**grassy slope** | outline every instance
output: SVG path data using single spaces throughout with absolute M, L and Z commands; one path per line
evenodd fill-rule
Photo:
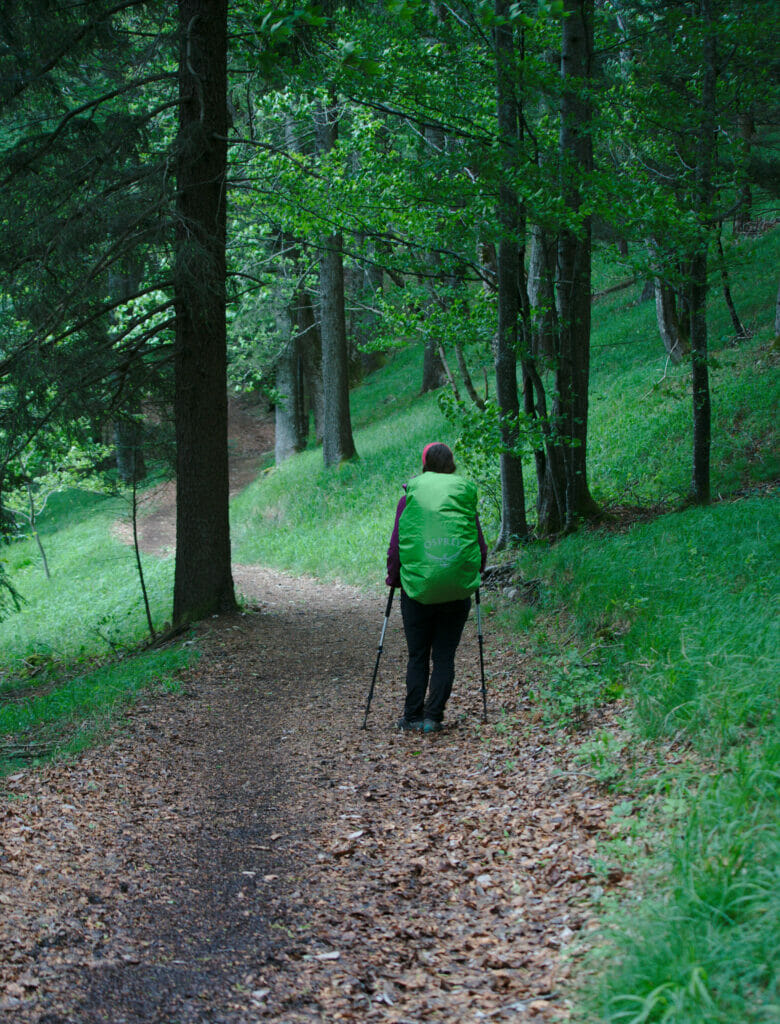
M 15 543 L 3 551 L 11 579 L 26 600 L 21 610 L 0 624 L 0 775 L 20 764 L 57 754 L 72 753 L 99 738 L 114 712 L 145 690 L 175 685 L 176 672 L 194 657 L 191 650 L 149 651 L 116 661 L 117 656 L 135 647 L 146 635 L 146 622 L 133 551 L 113 536 L 112 525 L 127 511 L 122 503 L 82 491 L 52 496 L 47 514 L 38 524 L 53 576 L 46 581 L 37 547 L 32 539 Z M 144 568 L 153 616 L 158 629 L 169 614 L 173 561 L 146 558 Z
M 455 442 L 456 430 L 441 415 L 435 396 L 417 397 L 420 375 L 418 350 L 402 350 L 352 395 L 353 421 L 360 460 L 329 473 L 323 470 L 319 451 L 312 449 L 271 470 L 235 500 L 231 513 L 234 560 L 247 563 L 255 561 L 330 578 L 337 577 L 366 586 L 381 585 L 383 560 L 393 513 L 403 482 L 419 471 L 419 452 L 429 439 Z M 599 500 L 612 504 L 664 501 L 673 507 L 685 498 L 691 474 L 689 368 L 666 367 L 652 303 L 637 303 L 638 287 L 599 299 L 594 308 L 589 464 L 592 489 Z M 760 268 L 780 263 L 780 230 L 762 239 L 742 244 L 742 263 L 734 274 L 733 290 L 744 320 L 758 331 L 752 340 L 731 348 L 728 320 L 718 291 L 712 293 L 711 335 L 718 348 L 712 372 L 713 402 L 713 492 L 728 493 L 757 481 L 775 479 L 780 473 L 773 422 L 780 392 L 777 375 L 770 372 L 774 359 L 768 328 L 773 319 L 774 296 Z M 482 511 L 488 531 L 497 529 L 487 504 Z M 534 497 L 530 459 L 527 479 L 529 508 Z
M 133 550 L 114 536 L 111 528 L 128 511 L 121 501 L 85 492 L 69 492 L 51 497 L 46 515 L 38 523 L 53 579 L 46 581 L 34 540 L 19 541 L 4 550 L 8 573 L 26 601 L 21 611 L 0 624 L 0 672 L 12 672 L 14 663 L 26 658 L 41 662 L 72 662 L 110 653 L 113 645 L 121 649 L 138 643 L 145 635 L 146 623 Z M 172 583 L 173 559 L 145 558 L 144 569 L 153 612 L 158 628 L 169 614 L 169 596 Z
M 778 564 L 780 500 L 760 482 L 777 480 L 778 359 L 770 334 L 772 303 L 760 260 L 778 261 L 778 230 L 771 237 L 747 244 L 734 289 L 742 316 L 757 333 L 753 341 L 732 347 L 724 313 L 712 318 L 714 415 L 713 490 L 725 494 L 739 491 L 743 497 L 706 508 L 674 511 L 622 533 L 599 530 L 570 538 L 553 548 L 530 548 L 519 559 L 524 574 L 543 579 L 541 608 L 509 615 L 505 627 L 524 636 L 548 664 L 547 683 L 538 693 L 550 719 L 624 691 L 633 705 L 629 738 L 600 737 L 582 747 L 587 768 L 631 794 L 616 825 L 618 837 L 604 857 L 623 857 L 636 869 L 636 845 L 626 838 L 643 832 L 658 851 L 647 863 L 635 906 L 619 906 L 610 919 L 616 939 L 590 955 L 600 981 L 579 995 L 582 1021 L 750 1024 L 779 1018 L 777 933 L 780 922 L 778 802 Z M 608 502 L 663 501 L 679 504 L 688 487 L 690 402 L 685 369 L 664 372 L 664 359 L 648 349 L 644 308 L 621 310 L 617 294 L 608 300 L 611 317 L 595 338 L 590 470 L 595 495 Z M 691 751 L 688 769 L 663 764 L 668 747 Z M 650 740 L 652 768 L 635 766 L 632 747 Z
M 429 439 L 454 440 L 440 413 L 435 394 L 419 398 L 419 353 L 413 349 L 395 353 L 388 365 L 352 394 L 353 426 L 360 460 L 330 472 L 323 469 L 321 451 L 312 449 L 271 470 L 233 501 L 231 523 L 234 560 L 241 563 L 259 562 L 325 578 L 338 578 L 370 587 L 382 585 L 384 556 L 402 483 L 417 473 L 421 449 Z

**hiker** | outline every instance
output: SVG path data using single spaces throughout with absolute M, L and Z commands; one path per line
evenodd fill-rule
M 401 588 L 401 610 L 408 651 L 404 713 L 397 723 L 398 730 L 441 731 L 445 707 L 453 687 L 455 654 L 471 607 L 470 596 L 478 587 L 488 554 L 476 510 L 477 491 L 475 485 L 457 474 L 452 450 L 444 443 L 436 442 L 426 445 L 422 454 L 422 473 L 409 482 L 399 502 L 387 556 L 387 585 Z

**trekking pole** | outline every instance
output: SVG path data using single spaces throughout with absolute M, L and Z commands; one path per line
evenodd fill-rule
M 378 671 L 379 663 L 383 649 L 384 638 L 391 610 L 394 595 L 395 587 L 391 586 L 385 611 L 384 619 L 380 636 L 376 661 L 367 700 L 362 728 L 367 729 L 367 719 L 373 695 Z
M 483 647 L 483 638 L 481 616 L 480 592 L 478 587 L 475 593 L 477 628 L 479 647 L 481 678 L 481 689 L 483 705 L 483 723 L 487 723 L 487 710 Z

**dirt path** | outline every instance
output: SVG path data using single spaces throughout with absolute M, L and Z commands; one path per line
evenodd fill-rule
M 12 776 L 0 805 L 0 1018 L 22 1024 L 158 1024 L 332 1021 L 541 1021 L 566 1019 L 567 947 L 588 922 L 588 891 L 595 881 L 589 861 L 609 812 L 608 801 L 572 773 L 564 747 L 528 721 L 522 698 L 523 665 L 508 660 L 488 633 L 491 722 L 481 726 L 477 650 L 471 622 L 459 654 L 458 677 L 444 733 L 429 738 L 392 732 L 402 699 L 403 641 L 397 610 L 391 619 L 368 731 L 359 729 L 384 607 L 349 588 L 326 586 L 255 568 L 236 567 L 237 588 L 261 604 L 256 612 L 207 622 L 198 639 L 203 655 L 178 694 L 149 699 L 135 708 L 109 744 L 66 764 Z
M 231 499 L 256 478 L 264 461 L 274 450 L 274 422 L 272 413 L 266 413 L 249 398 L 237 396 L 228 397 L 229 466 L 229 486 Z M 151 554 L 164 555 L 174 550 L 176 541 L 176 482 L 169 481 L 144 492 L 141 498 L 141 516 L 139 522 L 139 542 L 142 550 Z M 125 543 L 133 544 L 131 525 L 124 521 L 118 521 L 114 527 L 115 535 Z

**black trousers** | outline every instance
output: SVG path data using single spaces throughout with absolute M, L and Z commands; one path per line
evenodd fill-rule
M 452 602 L 424 605 L 401 592 L 401 610 L 408 651 L 404 717 L 411 721 L 425 718 L 441 723 L 446 703 L 450 696 L 454 679 L 454 664 L 455 654 L 469 613 L 471 602 L 469 598 Z M 434 665 L 431 672 L 431 658 Z

